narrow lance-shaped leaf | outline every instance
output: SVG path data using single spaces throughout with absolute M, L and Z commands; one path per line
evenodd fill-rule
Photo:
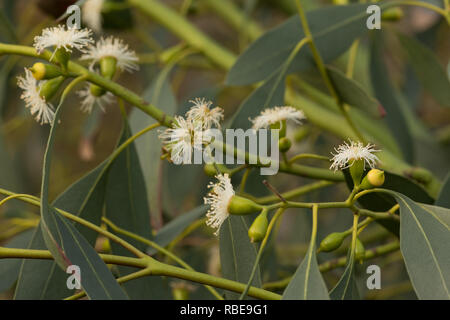
M 432 51 L 417 40 L 413 38 L 397 33 L 397 35 L 406 52 L 410 62 L 420 82 L 441 105 L 448 107 L 450 107 L 450 80 L 446 73 L 444 68 L 437 59 L 436 55 Z
M 228 74 L 226 82 L 231 85 L 240 85 L 254 83 L 266 79 L 276 71 L 285 61 L 298 42 L 305 37 L 300 20 L 298 15 L 294 15 L 284 23 L 269 31 L 255 41 L 238 59 Z M 330 6 L 307 12 L 307 18 L 317 47 L 325 63 L 329 63 L 347 50 L 355 39 L 367 32 L 366 21 L 368 15 L 366 11 L 368 4 L 354 4 L 343 6 Z M 309 69 L 316 66 L 309 49 L 298 53 L 289 69 L 288 74 Z M 389 7 L 390 3 L 379 3 L 382 9 Z
M 282 299 L 287 300 L 329 300 L 328 291 L 323 279 L 317 263 L 316 252 L 316 233 L 313 230 L 309 248 L 302 262 L 296 271 L 293 277 L 289 283 L 283 294 Z
M 46 152 L 44 158 L 43 173 L 41 195 L 41 228 L 45 243 L 60 267 L 64 270 L 71 265 L 75 265 L 79 267 L 81 272 L 81 285 L 86 292 L 87 296 L 92 299 L 127 299 L 126 295 L 112 275 L 110 271 L 100 257 L 79 232 L 66 218 L 62 216 L 49 204 L 48 199 L 49 184 L 51 160 L 55 135 L 61 110 L 61 103 L 57 109 L 52 127 L 48 139 Z
M 152 239 L 152 231 L 150 223 L 150 213 L 148 204 L 146 187 L 141 167 L 135 145 L 132 142 L 126 149 L 121 152 L 111 165 L 109 170 L 106 190 L 105 211 L 106 217 L 119 227 L 148 239 Z M 165 291 L 166 287 L 162 288 L 162 279 L 155 277 L 145 277 L 138 280 L 128 282 L 123 285 L 131 299 L 141 299 L 164 298 Z M 124 126 L 118 145 L 122 144 L 132 135 L 127 121 L 124 119 Z M 128 251 L 115 243 L 111 243 L 112 253 L 120 255 L 131 255 Z M 118 269 L 121 276 L 124 276 L 139 270 L 131 267 L 119 266 Z M 146 245 L 131 238 L 125 237 L 126 240 L 142 251 L 145 251 Z
M 237 281 L 242 283 L 246 283 L 250 277 L 257 254 L 257 246 L 249 241 L 248 230 L 251 224 L 252 217 L 244 216 L 229 216 L 220 228 L 220 254 L 222 273 L 225 278 Z M 252 286 L 261 287 L 262 283 L 260 274 L 259 265 L 252 283 Z M 227 292 L 227 296 L 231 299 L 237 299 L 239 295 L 231 292 Z
M 389 192 L 396 198 L 400 207 L 400 247 L 411 282 L 417 295 L 421 299 L 450 299 L 450 251 L 447 246 L 450 242 L 450 209 L 418 203 L 413 201 L 404 195 L 396 192 Z
M 348 253 L 348 262 L 343 274 L 334 288 L 330 292 L 330 298 L 333 300 L 356 300 L 360 299 L 358 290 L 355 279 L 355 258 L 354 254 Z

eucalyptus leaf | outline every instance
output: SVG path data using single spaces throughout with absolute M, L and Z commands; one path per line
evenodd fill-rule
M 299 41 L 305 37 L 300 20 L 298 15 L 294 15 L 282 24 L 267 32 L 253 43 L 249 47 L 237 60 L 228 73 L 226 83 L 230 85 L 241 85 L 253 83 L 266 79 L 271 75 L 282 65 Z M 367 32 L 366 22 L 367 16 L 366 9 L 369 4 L 352 4 L 339 6 L 330 6 L 307 12 L 306 16 L 317 47 L 325 63 L 329 63 L 347 50 L 352 45 L 353 41 Z M 287 74 L 310 69 L 316 65 L 309 50 L 303 50 L 298 53 L 289 69 Z M 379 3 L 381 8 L 389 7 L 389 3 Z
M 345 269 L 343 274 L 336 285 L 330 292 L 330 298 L 333 300 L 359 300 L 360 298 L 357 286 L 355 279 L 355 261 L 354 254 L 348 253 L 348 261 Z
M 152 239 L 152 231 L 150 221 L 150 213 L 148 205 L 147 194 L 143 173 L 136 149 L 136 146 L 132 143 L 118 155 L 109 168 L 105 202 L 105 216 L 116 225 L 128 231 L 148 239 Z M 151 277 L 145 277 L 138 280 L 126 282 L 123 286 L 131 299 L 141 299 L 164 298 L 161 280 L 161 278 Z M 124 121 L 124 125 L 118 145 L 122 144 L 132 135 L 127 121 Z M 129 252 L 121 246 L 115 243 L 111 243 L 111 249 L 114 254 L 125 256 L 130 256 Z M 124 276 L 139 270 L 131 267 L 118 266 L 120 276 Z M 145 251 L 147 245 L 127 237 L 123 237 L 141 251 Z
M 257 254 L 257 246 L 249 241 L 248 230 L 252 222 L 251 217 L 245 216 L 236 216 L 230 215 L 222 225 L 220 231 L 220 255 L 222 274 L 225 278 L 243 283 L 246 283 L 250 277 Z M 262 283 L 261 279 L 259 265 L 252 282 L 252 286 L 261 287 Z M 235 293 L 227 292 L 226 294 L 229 299 L 236 299 L 240 296 Z
M 336 68 L 331 66 L 327 66 L 327 71 L 334 86 L 341 100 L 346 103 L 354 107 L 359 108 L 374 117 L 380 117 L 380 105 L 378 101 L 369 95 L 363 87 L 359 83 L 352 79 L 347 77 L 343 72 Z
M 419 299 L 441 299 L 450 300 L 450 289 L 450 250 L 447 249 L 450 242 L 450 209 L 415 202 L 403 194 L 392 192 L 391 193 L 397 200 L 400 207 L 400 247 L 411 282 Z
M 370 71 L 371 81 L 375 96 L 387 113 L 384 118 L 391 132 L 396 139 L 402 151 L 403 156 L 408 162 L 412 162 L 414 158 L 414 151 L 413 142 L 410 131 L 406 122 L 405 116 L 402 111 L 397 100 L 395 92 L 382 57 L 382 38 L 381 31 L 377 31 L 374 35 L 371 48 Z
M 323 279 L 317 263 L 315 241 L 309 248 L 302 262 L 296 271 L 284 292 L 282 298 L 284 300 L 329 300 L 328 291 Z
M 448 107 L 450 107 L 450 80 L 446 73 L 444 68 L 437 59 L 435 54 L 428 48 L 416 39 L 397 33 L 399 39 L 406 52 L 410 62 L 420 82 L 441 105 Z
M 0 292 L 10 289 L 16 281 L 19 275 L 20 267 L 22 260 L 20 259 L 0 259 Z M 35 230 L 36 229 L 32 228 L 21 233 L 17 235 L 4 245 L 2 246 L 9 248 L 26 248 Z

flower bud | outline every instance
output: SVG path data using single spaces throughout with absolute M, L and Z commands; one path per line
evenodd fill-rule
M 363 262 L 365 255 L 365 249 L 363 243 L 358 239 L 360 238 L 356 238 L 355 258 L 355 259 L 361 263 Z
M 328 252 L 333 251 L 340 247 L 344 240 L 347 234 L 343 233 L 334 232 L 325 237 L 321 242 L 319 247 L 319 251 Z
M 37 63 L 36 63 L 30 68 L 29 69 L 36 80 L 44 80 L 51 79 L 57 77 L 61 75 L 61 72 L 59 68 L 55 66 L 50 64 L 46 64 L 39 62 Z
M 402 9 L 398 7 L 393 7 L 395 8 L 390 8 L 382 11 L 381 18 L 383 21 L 396 21 L 400 20 L 404 17 L 404 13 Z
M 100 97 L 104 95 L 106 91 L 101 87 L 94 84 L 91 84 L 90 87 L 90 92 L 93 96 L 98 97 Z
M 360 185 L 362 177 L 362 176 L 364 172 L 365 161 L 362 159 L 358 159 L 360 160 L 354 160 L 352 165 L 350 167 L 350 172 L 353 182 L 356 187 Z
M 252 224 L 248 231 L 248 235 L 252 243 L 261 241 L 265 237 L 268 227 L 267 211 L 264 210 L 261 214 L 258 215 Z
M 260 212 L 263 208 L 262 206 L 247 198 L 241 197 L 242 196 L 233 195 L 228 204 L 228 206 L 227 210 L 229 214 L 234 215 L 245 215 Z
M 46 101 L 48 101 L 54 96 L 65 79 L 62 75 L 58 77 L 54 78 L 47 81 L 43 84 L 41 88 L 39 93 L 41 97 L 44 97 Z
M 279 148 L 280 152 L 286 152 L 290 149 L 292 144 L 290 140 L 286 137 L 284 137 L 279 140 Z
M 384 184 L 385 178 L 384 171 L 376 169 L 371 169 L 364 178 L 360 186 L 363 189 L 369 189 L 382 186 Z
M 64 71 L 67 67 L 67 64 L 70 59 L 71 53 L 68 51 L 63 47 L 60 48 L 55 50 L 55 57 L 57 61 L 61 66 L 63 69 Z
M 104 57 L 99 60 L 100 67 L 100 71 L 102 76 L 110 80 L 112 79 L 116 71 L 117 60 L 113 57 Z

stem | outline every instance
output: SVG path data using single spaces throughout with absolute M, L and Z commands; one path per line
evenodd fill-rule
M 288 161 L 289 164 L 301 159 L 312 159 L 323 160 L 328 162 L 331 160 L 327 157 L 314 154 L 299 154 L 295 156 L 294 156 L 290 159 Z
M 246 296 L 249 290 L 251 284 L 255 275 L 263 252 L 268 240 L 272 230 L 276 222 L 281 216 L 283 213 L 285 209 L 280 207 L 270 221 L 266 234 L 261 244 L 257 255 L 254 263 L 250 277 L 244 290 L 239 298 L 239 300 L 243 300 Z
M 114 231 L 122 235 L 129 237 L 152 247 L 163 254 L 169 257 L 183 267 L 188 270 L 194 271 L 194 269 L 180 258 L 171 252 L 160 246 L 155 242 L 138 235 L 129 231 L 123 229 L 114 224 L 114 223 L 105 217 L 101 219 Z M 205 286 L 218 300 L 223 300 L 223 297 L 213 288 L 209 286 Z

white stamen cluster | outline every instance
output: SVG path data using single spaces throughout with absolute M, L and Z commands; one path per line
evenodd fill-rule
M 210 109 L 212 102 L 197 98 L 191 102 L 195 105 L 186 113 L 185 118 L 181 116 L 176 116 L 171 128 L 167 129 L 158 136 L 164 145 L 170 153 L 171 160 L 176 164 L 186 164 L 191 163 L 192 152 L 194 148 L 200 150 L 205 143 L 209 140 L 208 130 L 214 125 L 220 127 L 219 120 L 223 118 L 223 110 L 218 107 Z
M 102 58 L 109 57 L 116 59 L 117 63 L 117 68 L 121 70 L 121 71 L 125 70 L 130 72 L 134 70 L 138 70 L 140 68 L 137 64 L 138 58 L 135 52 L 129 49 L 127 44 L 126 44 L 120 39 L 111 36 L 103 39 L 103 37 L 94 45 L 89 45 L 86 53 L 82 55 L 81 60 L 91 60 L 90 68 L 92 69 L 95 64 L 99 62 Z
M 356 142 L 349 139 L 349 143 L 345 142 L 337 148 L 335 148 L 336 155 L 332 153 L 333 157 L 331 160 L 333 162 L 329 168 L 335 170 L 348 168 L 353 165 L 354 161 L 359 160 L 364 160 L 364 164 L 367 163 L 371 168 L 375 167 L 379 160 L 377 156 L 373 152 L 378 152 L 381 150 L 376 150 L 374 145 L 369 143 L 365 147 L 362 142 Z
M 206 214 L 207 218 L 206 224 L 211 227 L 217 229 L 215 233 L 216 236 L 219 235 L 220 228 L 223 223 L 229 215 L 228 210 L 228 206 L 231 199 L 235 194 L 231 181 L 228 174 L 220 174 L 215 176 L 219 181 L 215 183 L 210 182 L 209 186 L 207 187 L 211 189 L 207 196 L 204 199 L 204 203 L 211 206 Z
M 36 36 L 34 39 L 34 46 L 38 53 L 42 53 L 44 49 L 50 47 L 54 47 L 55 50 L 50 60 L 52 59 L 57 49 L 63 48 L 67 51 L 71 53 L 73 48 L 74 48 L 84 53 L 84 48 L 90 43 L 94 42 L 91 37 L 92 31 L 88 29 L 78 29 L 74 27 L 67 27 L 67 29 L 65 25 L 58 25 L 60 26 L 47 28 L 43 30 L 41 36 Z
M 101 32 L 102 28 L 102 8 L 104 0 L 88 0 L 83 3 L 82 9 L 82 17 L 84 22 L 92 29 L 97 33 Z
M 91 92 L 90 87 L 88 84 L 84 89 L 77 91 L 77 95 L 82 99 L 80 110 L 85 113 L 91 113 L 95 104 L 96 104 L 100 107 L 103 112 L 105 112 L 105 105 L 110 104 L 113 102 L 114 95 L 109 92 L 107 92 L 101 96 L 100 97 L 94 96 Z
M 25 102 L 27 108 L 30 108 L 30 112 L 41 125 L 43 124 L 52 123 L 54 118 L 54 113 L 52 104 L 46 102 L 45 98 L 40 96 L 40 92 L 43 81 L 42 80 L 40 85 L 37 80 L 33 77 L 31 71 L 25 68 L 25 77 L 18 77 L 18 86 L 24 90 L 21 97 Z
M 306 118 L 303 112 L 292 107 L 288 106 L 268 108 L 261 112 L 261 114 L 254 119 L 249 119 L 253 124 L 252 128 L 256 130 L 263 128 L 268 128 L 270 125 L 278 123 L 284 120 L 291 120 L 297 123 L 301 123 L 301 119 L 302 120 Z

